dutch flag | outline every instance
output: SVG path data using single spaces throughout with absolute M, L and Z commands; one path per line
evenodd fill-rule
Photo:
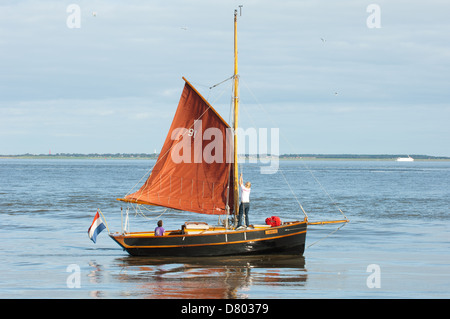
M 96 243 L 96 239 L 98 234 L 103 230 L 106 228 L 106 227 L 103 222 L 99 215 L 99 214 L 98 210 L 91 225 L 89 229 L 88 230 L 88 235 L 91 240 L 95 243 Z

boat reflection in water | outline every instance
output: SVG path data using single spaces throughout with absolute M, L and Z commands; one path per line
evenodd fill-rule
M 275 289 L 284 289 L 290 287 L 297 287 L 305 285 L 307 278 L 305 266 L 305 260 L 303 256 L 286 256 L 258 255 L 260 256 L 213 257 L 191 258 L 177 257 L 160 257 L 156 258 L 130 256 L 116 259 L 117 265 L 122 270 L 114 277 L 122 283 L 135 284 L 129 286 L 129 291 L 122 291 L 128 297 L 162 299 L 175 298 L 186 299 L 190 298 L 213 299 L 248 298 L 246 291 L 252 290 L 252 296 L 258 295 L 255 291 L 259 285 L 264 286 L 264 291 L 269 286 Z

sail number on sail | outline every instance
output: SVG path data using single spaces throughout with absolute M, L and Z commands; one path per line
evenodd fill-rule
M 234 159 L 233 154 L 233 144 L 234 128 L 228 127 L 224 130 L 214 127 L 209 127 L 203 130 L 203 120 L 193 120 L 193 127 L 187 128 L 179 127 L 174 129 L 171 134 L 171 139 L 176 142 L 170 151 L 171 156 L 173 163 L 200 163 L 204 161 L 207 163 L 233 163 Z M 248 153 L 254 156 L 248 159 L 250 163 L 255 162 L 259 159 L 263 163 L 271 163 L 270 168 L 272 169 L 271 174 L 275 173 L 278 168 L 278 163 L 273 163 L 278 160 L 277 155 L 279 155 L 279 128 L 271 128 L 270 133 L 270 143 L 268 137 L 268 128 L 262 128 L 257 129 L 251 128 L 243 129 L 239 127 L 237 131 L 242 137 L 242 149 L 246 149 L 245 141 L 249 140 L 248 149 Z M 268 152 L 269 146 L 270 145 L 270 152 Z M 186 136 L 190 138 L 183 138 Z M 224 149 L 226 154 L 224 155 Z

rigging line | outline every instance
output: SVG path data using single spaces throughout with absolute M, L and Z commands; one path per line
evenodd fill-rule
M 110 233 L 110 232 L 107 221 L 106 220 L 106 219 L 103 214 L 101 210 L 99 209 L 96 210 L 101 214 L 101 215 L 103 218 L 103 220 L 105 223 L 108 233 Z
M 128 196 L 135 188 L 144 178 L 145 177 L 151 172 L 156 165 L 158 161 L 158 158 L 157 160 L 153 166 L 149 168 L 133 187 L 128 191 L 124 197 Z
M 142 205 L 136 205 L 135 212 L 137 213 L 134 215 L 138 215 L 138 214 L 142 217 L 149 220 L 153 220 L 157 219 L 163 215 L 169 208 L 164 209 L 161 214 L 155 217 L 150 218 L 146 216 L 144 212 L 142 210 Z M 144 206 L 144 209 L 151 213 L 153 212 Z
M 234 83 L 232 83 L 232 89 L 231 87 L 232 92 L 230 98 L 230 103 L 229 114 L 228 123 L 233 123 L 231 122 L 232 120 L 234 111 L 233 104 L 234 96 L 233 92 L 234 90 Z
M 195 84 L 196 87 L 200 87 L 198 86 L 204 87 L 209 89 L 207 98 L 206 99 L 208 102 L 210 97 L 211 91 L 212 89 L 230 80 L 231 78 L 232 80 L 234 76 L 232 76 L 212 86 L 210 86 L 196 82 L 192 82 L 190 83 Z M 210 104 L 214 104 L 223 93 L 220 94 L 220 95 L 215 101 L 210 103 Z
M 226 82 L 227 81 L 228 81 L 234 78 L 235 76 L 236 75 L 232 75 L 232 76 L 222 81 L 221 82 L 209 87 L 209 89 L 215 88 L 216 87 Z
M 328 197 L 332 203 L 346 219 L 348 219 L 347 218 L 343 212 L 339 207 L 336 202 L 326 190 L 323 186 L 318 180 L 310 168 L 302 161 L 301 162 L 303 166 L 304 166 L 314 179 L 319 185 Z M 264 111 L 268 116 L 268 117 L 272 122 L 272 124 L 276 126 L 276 124 L 273 120 L 273 119 L 270 115 L 261 104 L 258 100 L 254 94 L 245 82 L 246 81 L 240 81 L 243 82 L 247 89 L 253 97 L 257 103 L 258 107 Z M 287 142 L 292 150 L 294 149 L 292 144 L 280 131 L 282 138 L 283 138 L 285 142 Z
M 226 90 L 227 92 L 227 87 L 224 87 L 224 88 L 214 100 L 210 102 L 211 105 L 215 104 L 222 96 L 225 92 Z M 208 91 L 211 92 L 211 91 L 212 90 Z
M 303 207 L 298 199 L 289 183 L 286 178 L 284 174 L 282 169 L 280 168 L 278 168 L 285 181 L 298 204 L 306 218 L 307 220 L 308 218 L 308 216 Z
M 308 218 L 307 214 L 297 197 L 292 188 L 285 175 L 283 171 L 279 166 L 278 169 L 283 177 L 291 192 L 298 204 L 305 217 Z M 255 128 L 257 126 L 253 119 L 247 111 L 245 107 L 242 108 L 253 124 Z M 248 87 L 244 81 L 244 83 L 248 90 Z M 258 104 L 260 103 L 256 100 L 256 97 L 254 97 Z M 260 108 L 262 108 L 261 105 Z M 242 101 L 241 104 L 242 106 Z
M 308 167 L 305 163 L 303 163 L 304 165 L 308 170 L 311 175 L 328 197 L 333 205 L 336 207 L 343 216 L 346 220 L 347 218 L 346 216 L 337 204 L 336 202 L 331 196 L 320 182 Z
M 308 218 L 307 214 L 297 197 L 294 192 L 283 171 L 279 166 L 278 169 L 281 173 L 292 194 L 297 202 L 301 210 L 305 216 L 307 218 Z M 247 111 L 245 105 L 246 104 L 241 102 L 243 101 L 240 101 L 241 106 L 245 106 L 240 108 L 244 110 L 244 111 L 252 123 L 253 123 L 254 127 L 258 127 L 257 126 L 252 117 Z M 242 170 L 242 165 L 240 165 L 240 166 Z M 259 103 L 258 100 L 257 103 Z
M 242 109 L 245 113 L 246 115 L 250 120 L 255 128 L 257 127 L 257 126 L 252 117 L 247 111 L 246 107 L 246 103 L 243 103 L 241 99 L 240 100 L 240 109 Z
M 232 88 L 231 86 L 232 92 L 231 91 L 230 110 L 230 120 L 231 122 L 231 118 L 234 114 L 234 109 L 233 102 L 235 98 L 234 94 L 234 90 L 235 86 L 233 81 L 232 84 Z M 239 156 L 239 152 L 238 154 L 238 170 L 242 175 L 243 173 L 243 163 L 244 161 L 245 163 L 245 152 L 244 154 L 244 158 L 243 162 L 240 160 Z M 242 109 L 242 102 L 240 98 L 239 99 L 239 109 L 243 110 Z M 239 136 L 238 138 L 238 146 L 239 144 Z M 252 120 L 253 121 L 251 117 L 250 120 Z M 234 78 L 234 76 L 231 77 Z
M 306 247 L 306 249 L 308 249 L 312 246 L 316 244 L 324 239 L 329 237 L 335 233 L 347 224 L 348 223 L 343 223 L 342 225 L 335 230 L 331 232 L 326 236 L 314 242 Z
M 234 180 L 232 174 L 232 163 L 230 162 L 228 166 L 229 172 L 228 170 L 227 189 L 226 201 L 227 211 L 226 223 L 228 226 L 229 218 L 231 217 L 230 210 L 230 188 L 231 180 Z M 233 104 L 234 96 L 233 98 L 234 86 L 234 82 L 232 82 L 231 87 L 231 92 L 230 101 L 229 112 L 228 123 L 231 123 L 231 121 L 233 117 L 234 107 L 233 109 Z M 236 215 L 236 212 L 234 210 L 233 215 Z M 234 195 L 234 189 L 233 191 L 233 197 Z M 234 208 L 234 203 L 233 205 L 233 210 Z M 233 142 L 234 144 L 234 140 L 233 138 Z M 219 217 L 220 219 L 220 214 Z

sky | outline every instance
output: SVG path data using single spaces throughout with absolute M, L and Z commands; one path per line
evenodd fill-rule
M 0 154 L 95 153 L 148 153 L 159 152 L 173 118 L 184 84 L 183 75 L 209 100 L 228 122 L 230 118 L 231 80 L 213 89 L 209 87 L 233 76 L 233 12 L 242 4 L 242 15 L 238 17 L 240 96 L 241 101 L 239 125 L 244 129 L 279 128 L 279 153 L 362 154 L 423 154 L 450 157 L 450 2 L 444 0 L 416 1 L 305 0 L 301 1 L 240 1 L 192 0 L 188 1 L 48 0 L 1 0 L 0 5 Z M 81 10 L 73 10 L 72 3 Z

